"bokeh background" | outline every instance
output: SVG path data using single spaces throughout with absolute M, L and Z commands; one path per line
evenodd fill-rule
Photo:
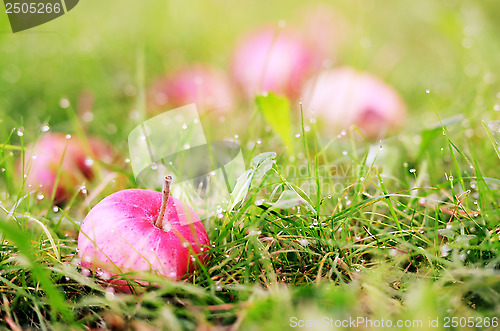
M 68 115 L 59 106 L 61 98 L 69 99 L 75 109 L 80 94 L 90 92 L 95 99 L 93 120 L 88 130 L 118 142 L 125 142 L 124 138 L 138 121 L 122 121 L 136 109 L 141 84 L 146 89 L 157 79 L 169 71 L 194 63 L 206 63 L 228 71 L 233 48 L 242 35 L 263 24 L 277 27 L 280 21 L 286 22 L 287 27 L 302 28 L 307 24 L 308 14 L 321 4 L 320 11 L 329 12 L 335 19 L 331 38 L 323 42 L 331 45 L 331 66 L 346 65 L 370 72 L 392 85 L 406 101 L 410 114 L 406 130 L 419 129 L 437 121 L 436 112 L 444 119 L 462 112 L 469 112 L 486 121 L 499 113 L 490 112 L 499 101 L 497 94 L 500 90 L 498 77 L 500 12 L 497 1 L 334 1 L 325 3 L 294 1 L 241 1 L 235 2 L 211 1 L 159 1 L 131 2 L 86 0 L 79 3 L 75 10 L 58 19 L 33 29 L 13 34 L 4 13 L 0 22 L 0 111 L 2 115 L 2 138 L 22 120 L 25 128 L 34 129 L 47 122 L 56 130 L 67 130 Z M 251 110 L 244 107 L 236 107 L 230 115 L 230 122 L 235 124 Z M 478 93 L 472 92 L 470 87 L 479 83 Z M 431 90 L 431 95 L 425 96 L 425 90 Z

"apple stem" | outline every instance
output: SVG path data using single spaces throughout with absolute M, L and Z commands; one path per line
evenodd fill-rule
M 160 210 L 158 217 L 154 223 L 154 225 L 158 228 L 162 229 L 163 227 L 163 219 L 165 214 L 168 201 L 170 194 L 170 188 L 172 180 L 172 176 L 166 176 L 165 179 L 162 190 L 163 195 Z

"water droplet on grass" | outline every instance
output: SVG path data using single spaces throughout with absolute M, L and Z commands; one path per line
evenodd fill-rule
M 24 135 L 23 128 L 19 128 L 17 131 L 17 135 L 21 137 L 22 136 Z
M 298 241 L 300 245 L 305 247 L 306 246 L 310 243 L 309 242 L 307 239 L 301 239 Z
M 45 132 L 49 131 L 50 127 L 48 125 L 44 125 L 41 130 L 43 131 L 41 132 Z
M 94 161 L 92 158 L 88 157 L 87 157 L 84 162 L 86 166 L 90 166 L 89 167 L 93 165 Z
M 69 108 L 70 106 L 70 101 L 68 99 L 64 98 L 61 98 L 59 102 L 59 106 L 64 109 Z

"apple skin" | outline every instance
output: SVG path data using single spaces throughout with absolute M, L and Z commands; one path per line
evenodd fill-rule
M 67 139 L 65 134 L 59 133 L 47 133 L 42 136 L 31 149 L 25 152 L 25 172 L 27 175 L 26 184 L 29 189 L 36 189 L 46 196 L 52 195 L 57 176 L 60 167 L 60 177 L 58 182 L 54 199 L 55 204 L 61 203 L 71 196 L 78 188 L 79 185 L 94 179 L 95 175 L 92 164 L 86 163 L 87 159 L 97 159 L 107 162 L 111 162 L 113 157 L 113 153 L 109 145 L 96 138 L 88 138 L 85 143 L 80 139 L 76 137 L 72 137 Z M 64 160 L 60 162 L 64 154 Z M 18 167 L 21 169 L 21 162 Z
M 232 78 L 247 97 L 252 98 L 258 93 L 270 91 L 279 94 L 285 95 L 292 99 L 297 97 L 305 80 L 316 70 L 320 67 L 322 56 L 315 53 L 314 48 L 309 45 L 301 38 L 299 34 L 292 31 L 283 29 L 279 31 L 272 28 L 262 28 L 242 38 L 236 47 L 233 55 L 232 66 Z
M 223 112 L 230 110 L 234 103 L 233 97 L 234 93 L 229 79 L 223 72 L 211 67 L 204 65 L 194 65 L 179 70 L 158 81 L 153 87 L 149 93 L 150 107 L 156 109 L 167 105 L 171 107 L 180 107 L 188 104 L 195 103 L 199 111 L 204 112 L 212 111 Z
M 348 67 L 344 67 L 325 71 L 314 77 L 303 87 L 304 111 L 311 116 L 322 118 L 329 130 L 347 129 L 352 125 L 356 125 L 370 139 L 382 138 L 388 131 L 396 129 L 402 125 L 406 116 L 406 106 L 397 92 L 390 86 L 371 74 L 360 72 Z
M 112 194 L 101 201 L 89 212 L 82 223 L 78 240 L 79 257 L 81 261 L 81 266 L 93 271 L 100 270 L 111 275 L 129 272 L 154 272 L 172 280 L 179 280 L 187 273 L 193 270 L 193 261 L 192 256 L 207 250 L 210 245 L 209 239 L 203 224 L 193 210 L 181 201 L 173 197 L 169 197 L 166 207 L 163 222 L 163 228 L 159 228 L 154 225 L 154 221 L 158 218 L 162 202 L 162 192 L 141 189 L 127 189 Z M 206 253 L 198 257 L 201 263 L 205 263 L 208 257 Z M 124 282 L 114 281 L 115 284 L 124 284 Z

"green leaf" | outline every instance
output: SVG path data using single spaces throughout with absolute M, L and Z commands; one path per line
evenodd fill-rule
M 256 104 L 258 108 L 262 113 L 267 123 L 271 126 L 273 131 L 280 137 L 285 146 L 289 148 L 290 152 L 292 152 L 292 139 L 290 109 L 290 103 L 286 97 L 282 97 L 272 93 L 268 93 L 264 95 L 260 95 L 256 97 Z
M 257 169 L 257 168 L 270 160 L 276 159 L 275 158 L 277 154 L 274 152 L 264 152 L 266 153 L 262 153 L 256 156 L 251 160 L 250 165 L 252 168 Z
M 273 204 L 273 208 L 280 209 L 286 209 L 294 207 L 303 203 L 304 203 L 304 199 L 298 195 L 295 191 L 289 190 L 285 190 L 281 195 L 277 201 Z
M 275 162 L 276 153 L 272 152 L 262 153 L 253 158 L 251 162 L 251 167 L 255 170 L 252 182 L 258 183 L 267 173 L 272 167 Z
M 233 190 L 230 195 L 230 205 L 229 210 L 231 210 L 246 197 L 251 184 L 254 173 L 254 169 L 251 169 L 246 171 L 238 178 L 235 186 Z

